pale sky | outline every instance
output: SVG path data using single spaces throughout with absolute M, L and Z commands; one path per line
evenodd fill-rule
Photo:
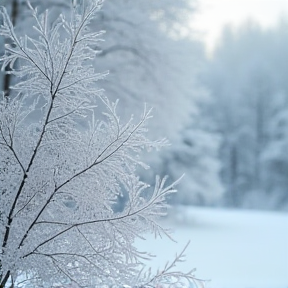
M 285 17 L 288 18 L 288 0 L 199 0 L 198 12 L 192 23 L 192 27 L 198 31 L 200 31 L 200 35 L 204 40 L 206 42 L 208 51 L 212 50 L 216 41 L 219 37 L 222 29 L 224 25 L 230 23 L 237 26 L 244 21 L 248 19 L 257 21 L 261 26 L 266 27 L 275 26 L 281 17 Z

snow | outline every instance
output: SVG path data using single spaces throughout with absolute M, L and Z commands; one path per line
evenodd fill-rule
M 167 260 L 172 260 L 176 252 L 180 252 L 187 242 L 192 240 L 186 252 L 186 262 L 180 263 L 179 268 L 184 272 L 197 267 L 196 276 L 203 279 L 210 279 L 206 286 L 208 288 L 288 288 L 288 214 L 283 213 L 237 210 L 239 211 L 190 207 L 178 207 L 171 212 L 169 218 L 163 223 L 174 229 L 173 237 L 178 243 L 173 242 L 167 238 L 155 240 L 152 236 L 147 237 L 146 241 L 140 240 L 135 244 L 142 250 L 151 252 L 158 256 L 148 264 L 155 270 L 164 266 Z

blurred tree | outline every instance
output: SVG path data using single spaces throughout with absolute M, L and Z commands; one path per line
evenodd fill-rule
M 271 208 L 278 208 L 284 205 L 282 200 L 287 191 L 282 183 L 288 172 L 286 159 L 284 150 L 280 157 L 286 164 L 281 167 L 282 171 L 277 172 L 270 164 L 274 161 L 271 152 L 274 136 L 275 123 L 279 123 L 279 113 L 283 115 L 282 111 L 279 111 L 279 101 L 287 107 L 288 92 L 287 81 L 288 70 L 287 61 L 288 56 L 287 23 L 283 21 L 275 28 L 268 30 L 261 29 L 257 24 L 250 22 L 235 30 L 229 27 L 223 32 L 222 39 L 217 48 L 212 59 L 209 63 L 203 77 L 206 84 L 209 88 L 214 101 L 213 105 L 207 108 L 207 112 L 218 125 L 219 132 L 223 137 L 221 156 L 223 164 L 222 177 L 226 187 L 228 205 L 237 206 Z M 273 203 L 267 199 L 272 197 L 267 195 L 273 195 Z M 270 155 L 270 160 L 264 155 Z M 283 137 L 282 145 L 285 141 Z
M 108 1 L 102 11 L 103 29 L 109 31 L 105 38 L 104 48 L 102 53 L 103 63 L 114 67 L 105 87 L 108 94 L 120 96 L 124 104 L 123 108 L 124 116 L 132 111 L 140 111 L 143 100 L 154 107 L 154 114 L 156 119 L 151 136 L 160 135 L 167 136 L 173 145 L 158 155 L 150 154 L 151 171 L 161 169 L 163 175 L 169 173 L 173 180 L 179 179 L 182 173 L 186 174 L 179 186 L 179 193 L 171 200 L 179 204 L 210 204 L 221 195 L 222 188 L 219 176 L 219 166 L 218 153 L 219 139 L 204 126 L 199 107 L 198 102 L 203 101 L 210 101 L 197 79 L 205 58 L 202 44 L 194 40 L 192 35 L 186 34 L 185 27 L 191 14 L 195 13 L 194 1 L 142 1 L 120 0 L 122 1 Z M 110 63 L 119 63 L 114 66 Z M 129 5 L 130 9 L 124 9 Z M 145 178 L 149 174 L 145 173 Z
M 141 111 L 141 103 L 144 101 L 154 109 L 155 124 L 151 132 L 154 136 L 160 133 L 172 140 L 179 137 L 179 132 L 189 120 L 189 114 L 194 107 L 194 101 L 199 89 L 194 79 L 204 55 L 201 44 L 195 41 L 190 37 L 183 37 L 181 28 L 186 26 L 189 15 L 194 13 L 194 9 L 187 0 L 176 1 L 166 0 L 154 1 L 150 0 L 146 1 L 121 0 L 106 2 L 102 11 L 102 29 L 107 31 L 103 45 L 103 52 L 99 55 L 102 61 L 104 70 L 109 69 L 111 75 L 104 86 L 107 93 L 121 98 L 123 107 L 123 117 L 128 116 L 132 110 L 136 114 Z M 165 123 L 168 116 L 170 120 L 170 124 Z M 112 71 L 109 67 L 114 67 Z

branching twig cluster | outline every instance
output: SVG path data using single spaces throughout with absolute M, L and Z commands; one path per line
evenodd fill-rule
M 3 97 L 0 103 L 0 188 L 1 198 L 0 211 L 1 225 L 0 229 L 1 257 L 0 268 L 1 288 L 5 287 L 24 275 L 27 280 L 38 285 L 46 281 L 51 285 L 70 282 L 85 287 L 106 284 L 128 284 L 150 286 L 171 279 L 179 284 L 181 279 L 198 281 L 191 273 L 172 272 L 176 263 L 182 260 L 183 252 L 169 265 L 149 280 L 146 276 L 138 273 L 143 264 L 140 260 L 150 255 L 140 253 L 133 245 L 134 239 L 147 231 L 157 234 L 167 233 L 156 221 L 157 217 L 165 215 L 167 195 L 175 192 L 176 183 L 166 186 L 166 179 L 157 178 L 154 190 L 150 192 L 149 185 L 140 181 L 135 169 L 140 166 L 146 167 L 139 159 L 138 155 L 142 150 L 163 145 L 166 141 L 151 141 L 145 137 L 146 124 L 151 112 L 145 110 L 137 123 L 132 118 L 126 123 L 122 123 L 117 114 L 117 103 L 111 103 L 97 86 L 97 81 L 108 73 L 96 73 L 90 63 L 97 53 L 94 48 L 102 32 L 93 32 L 89 25 L 102 5 L 101 0 L 89 0 L 71 6 L 71 12 L 68 16 L 60 15 L 56 22 L 50 24 L 48 11 L 41 15 L 29 3 L 35 22 L 35 36 L 17 36 L 5 8 L 1 8 L 2 24 L 0 30 L 1 35 L 10 39 L 11 44 L 7 45 L 5 53 L 1 58 L 4 68 L 10 66 L 12 75 L 17 76 L 19 80 L 15 85 L 9 98 Z M 113 209 L 119 195 L 125 192 L 129 196 L 123 211 L 117 212 Z

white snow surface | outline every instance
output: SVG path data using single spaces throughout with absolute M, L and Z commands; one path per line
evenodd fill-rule
M 168 259 L 172 260 L 176 252 L 180 252 L 189 240 L 192 240 L 186 251 L 186 261 L 178 264 L 179 270 L 184 272 L 194 268 L 198 268 L 195 274 L 198 278 L 211 280 L 205 284 L 207 288 L 288 288 L 288 213 L 231 210 L 189 207 L 178 207 L 173 209 L 163 224 L 173 229 L 172 237 L 178 242 L 176 244 L 167 238 L 160 239 L 149 236 L 144 240 L 138 240 L 136 244 L 141 250 L 151 252 L 158 256 L 148 263 L 154 270 L 163 268 Z

